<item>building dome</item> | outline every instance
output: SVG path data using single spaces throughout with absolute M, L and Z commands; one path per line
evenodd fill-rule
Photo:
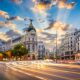
M 33 31 L 32 30 L 36 32 L 36 30 L 33 25 L 32 22 L 32 20 L 30 20 L 30 24 L 26 31 L 31 32 L 29 31 Z

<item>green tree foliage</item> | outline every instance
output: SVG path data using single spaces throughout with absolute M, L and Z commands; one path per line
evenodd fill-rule
M 2 51 L 0 51 L 0 60 L 3 60 L 3 57 L 4 55 Z
M 26 49 L 26 47 L 22 44 L 17 44 L 16 46 L 15 44 L 13 51 L 12 49 L 13 55 L 13 56 L 18 57 L 22 58 L 20 57 L 28 54 L 28 49 Z

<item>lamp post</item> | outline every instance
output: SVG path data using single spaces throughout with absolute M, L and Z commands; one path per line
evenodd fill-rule
M 58 37 L 57 33 L 57 29 L 56 32 L 56 64 L 57 62 L 57 35 Z

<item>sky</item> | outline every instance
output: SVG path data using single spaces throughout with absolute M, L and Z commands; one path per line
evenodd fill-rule
M 29 19 L 33 19 L 33 24 L 37 31 L 38 39 L 44 41 L 45 44 L 46 42 L 46 45 L 52 47 L 55 42 L 56 30 L 58 30 L 59 37 L 64 34 L 65 34 L 66 30 L 75 28 L 79 28 L 80 26 L 80 0 L 0 0 L 0 39 L 4 40 L 8 40 L 9 39 L 13 36 L 13 37 L 17 35 L 21 35 L 23 34 L 23 30 L 26 26 L 27 28 L 29 24 Z M 12 32 L 12 35 L 8 33 L 11 32 Z

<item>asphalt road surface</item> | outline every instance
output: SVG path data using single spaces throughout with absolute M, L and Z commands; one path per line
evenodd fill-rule
M 19 61 L 15 62 L 0 62 L 0 80 L 80 80 L 80 65 L 65 64 L 54 63 L 49 61 Z

